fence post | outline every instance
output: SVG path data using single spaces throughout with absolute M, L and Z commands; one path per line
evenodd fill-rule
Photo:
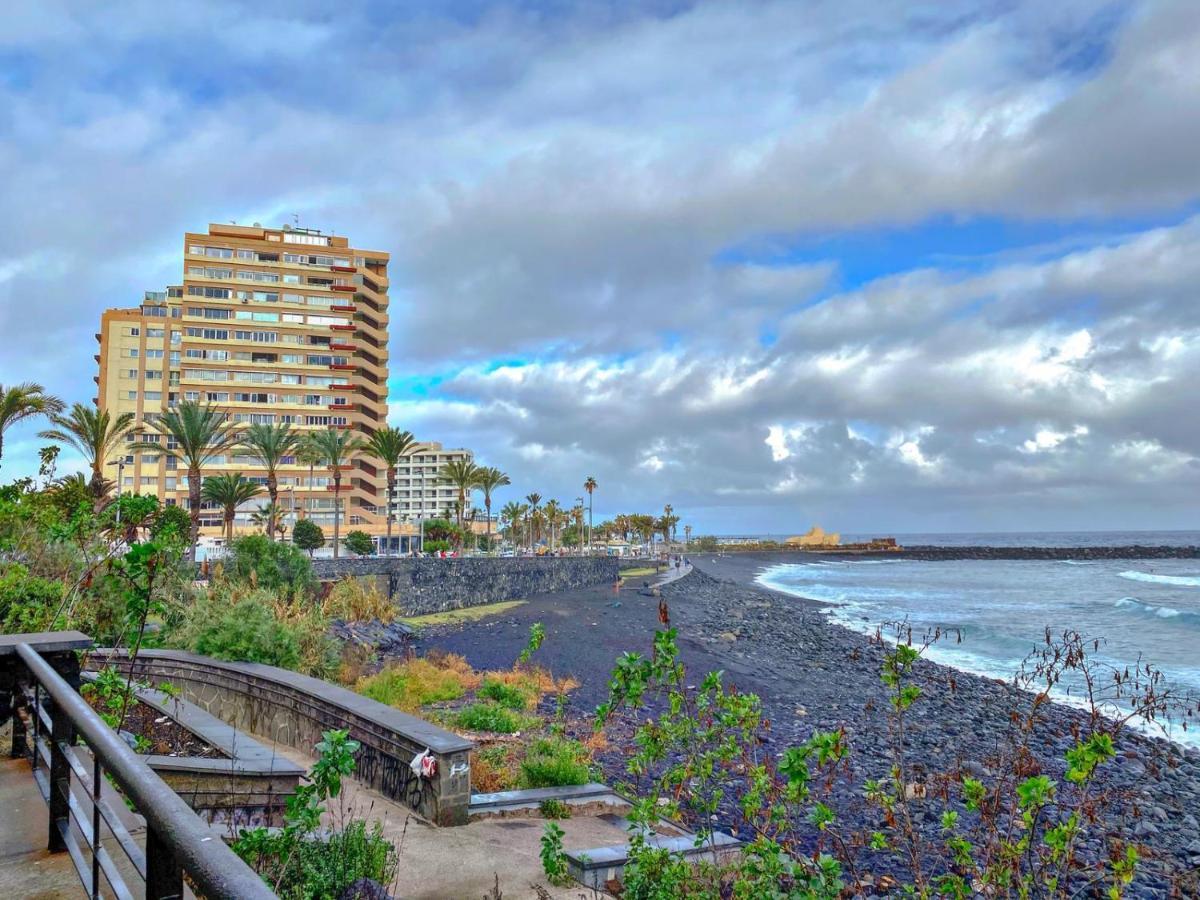
M 183 869 L 174 851 L 155 829 L 148 827 L 146 835 L 146 900 L 180 900 L 183 895 Z
M 70 766 L 59 744 L 64 741 L 68 747 L 74 744 L 74 727 L 66 714 L 47 694 L 44 699 L 51 722 L 51 732 L 46 736 L 50 754 L 48 807 L 49 806 L 48 848 L 52 852 L 60 852 L 67 848 L 58 824 L 64 820 L 69 826 Z

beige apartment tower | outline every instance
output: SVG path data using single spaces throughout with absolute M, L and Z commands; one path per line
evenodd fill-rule
M 210 402 L 240 423 L 288 423 L 301 430 L 348 428 L 365 438 L 386 424 L 388 363 L 388 253 L 351 247 L 347 238 L 304 228 L 269 228 L 211 224 L 207 232 L 184 235 L 182 283 L 163 292 L 147 292 L 139 307 L 106 310 L 101 319 L 97 404 L 114 413 L 129 411 L 146 424 L 182 401 Z M 377 460 L 360 453 L 343 474 L 341 495 L 343 532 L 356 528 L 378 535 L 385 529 L 386 473 Z M 287 523 L 310 517 L 328 532 L 333 520 L 332 480 L 327 470 L 294 459 L 279 468 L 280 503 Z M 155 494 L 166 503 L 187 507 L 187 478 L 166 455 L 143 452 L 121 456 L 108 470 L 110 477 L 121 479 L 121 490 Z M 265 485 L 266 473 L 253 457 L 229 454 L 215 459 L 204 475 L 237 471 Z M 201 508 L 203 534 L 220 533 L 220 510 Z M 266 502 L 265 494 L 238 511 L 235 529 L 248 530 L 253 509 Z

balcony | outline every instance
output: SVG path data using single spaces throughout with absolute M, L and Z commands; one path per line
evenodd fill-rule
M 332 324 L 328 326 L 331 330 L 342 331 L 354 331 L 356 328 L 356 326 L 352 324 L 340 325 L 336 324 Z
M 356 345 L 352 343 L 332 342 L 328 346 L 332 349 L 336 350 L 353 351 L 357 349 Z
M 340 404 L 332 403 L 327 405 L 327 408 L 332 411 L 355 411 L 357 408 L 357 404 L 352 403 Z
M 357 307 L 353 305 L 331 305 L 330 309 L 335 311 L 352 312 L 352 313 L 357 311 Z
M 335 383 L 328 386 L 333 390 L 345 390 L 352 391 L 356 389 L 355 385 L 347 383 Z
M 357 286 L 352 284 L 350 285 L 343 285 L 335 284 L 329 286 L 332 291 L 347 293 L 353 293 L 357 291 Z
M 355 364 L 347 363 L 332 363 L 327 367 L 332 370 L 357 371 L 359 367 Z
M 355 267 L 349 266 L 331 265 L 329 267 L 330 271 L 353 273 L 357 271 Z

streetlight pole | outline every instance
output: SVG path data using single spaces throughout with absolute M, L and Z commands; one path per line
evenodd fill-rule
M 123 472 L 126 464 L 124 456 L 122 456 L 117 461 L 108 463 L 118 467 L 118 476 L 116 488 L 116 492 L 117 508 L 115 521 L 118 532 L 121 520 L 121 509 L 119 501 L 121 497 L 123 485 Z

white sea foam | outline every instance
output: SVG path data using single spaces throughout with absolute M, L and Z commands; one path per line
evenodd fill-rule
M 1147 573 L 1135 570 L 1128 570 L 1120 573 L 1118 577 L 1140 582 L 1176 586 L 1200 587 L 1200 576 L 1183 576 L 1163 575 L 1152 573 Z
M 1114 604 L 1115 608 L 1133 610 L 1142 614 L 1151 615 L 1163 619 L 1175 619 L 1180 618 L 1192 621 L 1200 621 L 1200 612 L 1179 609 L 1166 606 L 1160 606 L 1144 603 L 1136 598 L 1126 597 L 1119 600 Z

